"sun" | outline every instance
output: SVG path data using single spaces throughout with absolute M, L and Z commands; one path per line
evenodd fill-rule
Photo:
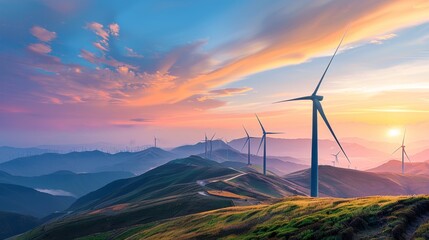
M 400 135 L 401 131 L 402 130 L 395 128 L 391 128 L 393 129 L 389 129 L 387 134 L 389 135 L 387 136 L 394 137 Z

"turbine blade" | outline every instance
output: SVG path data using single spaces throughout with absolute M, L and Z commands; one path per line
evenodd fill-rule
M 282 132 L 266 132 L 267 136 L 269 134 L 285 134 Z
M 257 156 L 259 152 L 262 144 L 264 140 L 265 136 L 265 133 L 261 138 L 261 140 L 256 154 Z
M 265 134 L 265 130 L 257 114 L 255 114 L 259 123 L 264 134 Z
M 322 106 L 319 101 L 315 101 L 317 109 L 319 112 L 326 125 L 333 136 L 338 145 L 345 156 L 349 163 L 351 163 L 348 157 L 339 141 L 336 136 L 331 126 L 328 121 L 326 116 L 323 110 Z
M 406 130 L 405 128 L 404 132 L 402 144 L 402 146 L 404 146 L 405 138 Z
M 340 47 L 347 32 L 347 30 L 346 30 L 343 35 L 341 39 L 339 44 L 336 49 L 327 66 L 317 86 L 312 95 L 316 95 L 325 76 L 335 56 Z
M 241 150 L 242 151 L 246 145 L 249 140 L 249 138 L 247 138 Z
M 341 151 L 337 151 L 339 152 L 336 154 L 338 156 Z
M 398 148 L 392 153 L 392 155 L 396 153 L 399 149 L 401 149 L 402 146 Z
M 411 161 L 406 151 L 405 150 L 404 148 L 404 152 L 406 156 L 409 161 L 410 163 Z
M 275 102 L 274 102 L 275 104 L 280 103 L 292 101 L 308 100 L 311 100 L 311 97 L 310 96 L 306 96 L 306 97 L 293 98 L 293 99 L 286 100 Z
M 249 136 L 250 138 L 249 134 L 243 124 L 243 128 L 248 138 Z
M 212 141 L 216 134 L 215 132 L 214 134 L 210 140 L 211 141 Z

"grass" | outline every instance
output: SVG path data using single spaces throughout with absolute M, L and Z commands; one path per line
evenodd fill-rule
M 128 240 L 141 239 L 283 239 L 350 239 L 354 237 L 360 239 L 401 239 L 408 225 L 414 221 L 419 215 L 429 211 L 429 196 L 404 197 L 406 196 L 381 197 L 371 197 L 348 199 L 325 198 L 289 197 L 280 202 L 269 205 L 261 205 L 241 207 L 233 207 L 185 216 L 149 224 L 138 225 L 112 232 L 107 235 L 93 235 L 106 237 L 103 239 L 124 239 Z M 429 223 L 419 227 L 418 235 L 422 240 L 427 236 L 429 229 Z
M 247 199 L 247 197 L 239 195 L 236 194 L 231 192 L 218 190 L 208 190 L 207 193 L 211 195 L 216 196 L 228 198 L 237 199 Z

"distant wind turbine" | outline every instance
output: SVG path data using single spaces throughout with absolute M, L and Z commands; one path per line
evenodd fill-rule
M 157 145 L 157 139 L 158 138 L 154 137 L 154 146 L 156 149 Z
M 205 158 L 207 158 L 207 154 L 208 146 L 207 147 L 208 141 L 207 134 L 205 134 L 205 140 L 204 138 L 205 148 Z
M 335 163 L 337 162 L 333 161 L 332 162 L 333 167 L 335 167 Z
M 341 151 L 339 151 L 339 152 L 335 154 L 330 154 L 333 156 L 334 156 L 336 164 L 337 163 L 339 163 L 338 159 L 338 155 L 339 155 Z M 335 167 L 335 164 L 334 165 Z
M 404 157 L 405 155 L 410 162 L 411 162 L 409 157 L 406 151 L 405 150 L 405 135 L 406 131 L 404 131 L 403 139 L 402 144 L 399 148 L 395 150 L 392 154 L 396 153 L 399 149 L 402 149 L 402 174 L 404 174 Z
M 329 123 L 327 118 L 323 110 L 322 106 L 320 102 L 323 100 L 323 96 L 317 95 L 320 86 L 335 56 L 343 41 L 345 34 L 345 32 L 339 44 L 329 62 L 321 78 L 312 95 L 288 100 L 280 101 L 276 103 L 294 101 L 311 100 L 313 104 L 312 119 L 312 141 L 311 164 L 311 197 L 318 197 L 318 134 L 317 113 L 319 112 L 326 125 L 345 156 L 350 164 L 350 160 L 342 147 Z
M 278 132 L 266 132 L 265 129 L 262 124 L 258 116 L 255 114 L 262 130 L 263 136 L 262 134 L 261 141 L 258 148 L 257 154 L 257 156 L 261 147 L 262 143 L 264 143 L 263 156 L 263 174 L 266 175 L 266 155 L 267 157 L 266 150 L 266 135 L 278 134 L 282 134 Z
M 211 159 L 212 157 L 212 153 L 213 147 L 212 142 L 216 134 L 215 132 L 209 142 L 210 144 L 209 158 Z
M 252 165 L 251 164 L 250 160 L 251 154 L 251 138 L 245 127 L 243 125 L 243 128 L 245 132 L 247 137 L 246 136 L 246 140 L 241 150 L 242 151 L 246 145 L 247 143 L 248 149 L 248 155 L 247 153 L 248 161 L 248 166 Z

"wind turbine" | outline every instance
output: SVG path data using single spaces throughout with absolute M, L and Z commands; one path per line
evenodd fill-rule
M 335 163 L 337 162 L 333 161 L 332 160 L 333 167 L 335 167 Z
M 213 138 L 214 138 L 216 134 L 215 132 L 209 142 L 210 144 L 210 150 L 209 154 L 210 160 L 212 157 L 212 146 L 213 148 L 212 144 Z
M 282 134 L 278 132 L 266 132 L 258 116 L 255 114 L 260 125 L 262 130 L 263 135 L 262 135 L 260 144 L 259 145 L 257 153 L 258 154 L 261 147 L 262 143 L 264 143 L 263 156 L 263 174 L 266 175 L 266 155 L 267 157 L 266 150 L 266 135 L 278 134 Z
M 310 96 L 306 96 L 277 102 L 277 103 L 284 102 L 295 101 L 308 100 L 312 101 L 313 105 L 312 116 L 312 141 L 311 164 L 311 197 L 318 197 L 318 132 L 317 115 L 318 111 L 326 125 L 348 161 L 350 162 L 348 157 L 337 138 L 327 119 L 320 102 L 323 100 L 323 96 L 317 95 L 320 86 L 335 56 L 343 41 L 345 34 L 345 32 L 340 42 L 329 62 L 325 70 L 314 91 Z
M 158 138 L 154 137 L 154 146 L 156 149 L 157 145 L 157 139 Z
M 338 159 L 338 155 L 339 155 L 341 151 L 339 151 L 339 152 L 335 154 L 330 154 L 333 156 L 334 156 L 336 164 L 337 163 L 339 163 Z M 334 165 L 335 167 L 335 164 Z
M 241 150 L 242 151 L 246 145 L 247 143 L 248 149 L 248 157 L 247 155 L 248 159 L 248 166 L 252 165 L 251 164 L 250 160 L 251 154 L 251 138 L 245 127 L 243 125 L 243 128 L 246 134 L 247 135 L 246 140 Z
M 404 157 L 405 155 L 410 162 L 411 162 L 409 157 L 405 150 L 405 144 L 404 146 L 405 139 L 405 135 L 406 131 L 404 131 L 404 134 L 402 144 L 399 148 L 395 150 L 392 154 L 396 153 L 399 149 L 402 149 L 402 174 L 404 174 Z
M 207 145 L 208 141 L 207 134 L 205 134 L 205 140 L 204 138 L 205 148 L 205 158 L 207 158 L 207 154 L 208 146 Z

